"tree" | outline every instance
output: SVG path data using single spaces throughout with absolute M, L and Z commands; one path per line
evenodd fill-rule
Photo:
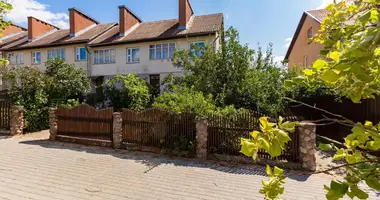
M 85 71 L 81 68 L 76 70 L 74 64 L 68 64 L 63 60 L 58 58 L 54 58 L 47 61 L 45 65 L 46 65 L 46 74 L 47 78 L 46 82 L 47 86 L 47 91 L 51 99 L 60 98 L 75 97 L 82 96 L 90 91 L 91 87 L 90 82 Z
M 126 75 L 117 75 L 113 78 L 107 81 L 104 85 L 104 90 L 105 96 L 109 98 L 111 106 L 118 110 L 123 108 L 127 108 L 138 111 L 142 110 L 146 108 L 149 102 L 150 98 L 149 88 L 147 82 L 143 79 L 139 77 L 134 74 L 130 74 Z M 123 87 L 117 87 L 118 84 Z
M 73 65 L 69 65 L 59 59 L 53 59 L 46 62 L 47 69 L 45 74 L 36 67 L 20 66 L 10 69 L 4 73 L 4 78 L 9 84 L 8 95 L 12 104 L 19 105 L 24 107 L 24 112 L 27 123 L 27 127 L 29 131 L 35 131 L 42 130 L 48 127 L 48 108 L 56 105 L 58 99 L 63 100 L 62 104 L 68 100 L 67 97 L 74 96 L 81 96 L 88 92 L 90 88 L 90 83 L 85 72 L 81 69 L 75 69 Z
M 305 85 L 319 81 L 333 88 L 339 88 L 341 95 L 348 97 L 355 103 L 359 103 L 361 99 L 372 98 L 379 94 L 380 44 L 380 13 L 379 9 L 380 0 L 360 0 L 353 4 L 347 6 L 344 2 L 329 5 L 327 9 L 330 13 L 321 25 L 321 29 L 315 40 L 325 45 L 325 49 L 321 53 L 325 56 L 315 62 L 312 67 L 303 71 L 304 75 L 285 82 L 285 86 L 290 87 L 300 84 Z M 327 192 L 326 198 L 330 200 L 343 198 L 346 194 L 351 198 L 368 199 L 368 194 L 359 187 L 359 183 L 365 182 L 367 186 L 380 192 L 380 159 L 372 155 L 375 151 L 380 150 L 380 124 L 375 125 L 371 122 L 355 123 L 342 116 L 324 111 L 329 117 L 323 120 L 341 123 L 352 128 L 352 133 L 345 138 L 344 148 L 337 148 L 327 144 L 320 145 L 320 149 L 336 149 L 334 160 L 340 160 L 346 163 L 339 167 L 346 167 L 344 181 L 332 180 L 329 186 L 324 186 Z M 276 151 L 276 147 L 272 145 L 265 149 L 269 135 L 272 140 L 287 141 L 287 130 L 273 124 L 266 126 L 262 123 L 262 127 L 270 127 L 259 132 L 252 132 L 254 139 L 242 140 L 242 153 L 249 156 L 253 155 L 258 148 L 263 148 L 270 154 Z M 278 192 L 271 196 L 283 183 L 276 180 L 276 187 L 268 187 L 264 183 L 265 199 L 275 199 L 282 192 Z
M 7 13 L 12 9 L 12 5 L 8 3 L 3 0 L 0 0 L 0 37 L 2 36 L 2 32 L 11 24 L 9 21 L 5 21 L 4 18 Z M 6 66 L 10 63 L 5 59 L 2 59 L 0 56 L 0 66 Z M 0 42 L 1 44 L 1 40 Z

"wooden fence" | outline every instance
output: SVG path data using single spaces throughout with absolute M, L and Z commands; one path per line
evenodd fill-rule
M 74 137 L 89 139 L 94 139 L 101 140 L 112 141 L 113 123 L 113 109 L 109 108 L 101 110 L 97 110 L 94 108 L 86 104 L 81 105 L 71 109 L 62 106 L 58 106 L 57 113 L 58 126 L 57 135 L 69 136 Z
M 191 151 L 195 152 L 195 135 L 196 133 L 195 116 L 188 114 L 176 114 L 157 108 L 150 108 L 141 112 L 137 112 L 127 109 L 123 109 L 123 131 L 122 142 L 128 144 L 146 146 L 160 147 L 185 151 Z
M 5 130 L 9 130 L 10 128 L 10 118 L 11 112 L 10 110 L 11 104 L 8 102 L 1 100 L 0 103 L 0 129 Z
M 215 115 L 209 118 L 208 123 L 208 153 L 214 154 L 243 155 L 239 152 L 241 148 L 240 142 L 240 138 L 249 138 L 252 131 L 256 130 L 260 130 L 260 125 L 259 118 L 263 116 L 262 114 L 258 112 L 253 111 L 249 113 L 243 113 L 228 117 Z M 287 148 L 283 151 L 282 155 L 275 159 L 297 162 L 299 161 L 299 138 L 297 132 L 288 134 L 292 140 L 288 144 Z M 259 157 L 264 158 L 271 159 L 269 155 L 263 151 L 259 152 Z M 294 121 L 298 119 L 295 117 L 286 117 L 285 120 L 290 121 Z M 275 122 L 278 120 L 270 120 Z

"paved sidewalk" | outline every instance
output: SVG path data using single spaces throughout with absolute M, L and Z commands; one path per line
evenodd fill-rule
M 46 141 L 36 138 L 7 138 L 0 136 L 0 199 L 14 199 L 18 200 L 27 199 L 86 199 L 90 200 L 105 199 L 115 200 L 124 199 L 229 199 L 264 199 L 257 191 L 261 188 L 261 180 L 266 178 L 263 166 L 241 167 L 227 167 L 211 164 L 204 164 L 191 160 L 163 157 L 158 155 L 100 148 L 96 147 L 84 147 L 77 145 Z M 330 176 L 324 175 L 314 175 L 309 177 L 293 175 L 286 179 L 285 199 L 324 199 L 325 192 L 322 184 L 328 184 Z M 371 199 L 380 199 L 379 195 L 371 191 Z

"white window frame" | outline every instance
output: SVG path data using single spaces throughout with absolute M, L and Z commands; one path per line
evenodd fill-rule
M 307 36 L 308 40 L 310 40 L 313 38 L 313 29 L 314 28 L 310 27 L 307 32 Z M 311 41 L 307 41 L 309 42 Z
M 127 48 L 127 53 L 126 51 L 127 55 L 127 63 L 139 63 L 140 61 L 140 48 L 138 47 L 135 47 L 131 48 Z M 138 50 L 138 60 L 134 61 L 133 59 L 132 52 L 134 50 Z
M 32 54 L 32 64 L 38 65 L 41 64 L 42 56 L 41 51 L 33 51 Z M 37 53 L 41 54 L 40 55 L 40 61 L 39 62 L 35 62 L 37 61 L 37 55 L 36 57 Z
M 19 65 L 24 64 L 24 53 L 11 53 L 8 55 L 9 63 L 12 65 Z
M 303 66 L 306 67 L 307 67 L 308 61 L 308 56 L 304 56 L 303 59 Z
M 94 59 L 93 60 L 94 64 L 109 64 L 116 63 L 116 49 L 111 48 L 109 49 L 103 49 L 95 50 L 93 51 L 94 57 Z M 106 53 L 107 51 L 109 55 L 108 59 L 106 59 Z M 107 60 L 107 62 L 105 61 Z
M 75 47 L 75 61 L 86 61 L 87 59 L 87 49 L 84 47 Z M 85 59 L 81 59 L 81 54 L 80 56 L 81 50 L 81 49 L 85 49 L 86 55 L 85 54 Z
M 149 59 L 152 60 L 166 60 L 171 59 L 174 55 L 175 50 L 176 48 L 176 43 L 174 42 L 169 42 L 167 43 L 159 43 L 151 45 L 149 45 Z M 167 45 L 166 49 L 168 54 L 167 58 L 164 58 L 164 50 L 163 46 L 166 45 Z M 170 47 L 172 45 L 174 44 L 174 49 L 172 53 L 172 55 L 171 56 Z M 160 49 L 160 58 L 157 58 L 157 49 Z M 152 56 L 153 54 L 153 58 Z
M 47 50 L 47 59 L 49 60 L 53 58 L 59 58 L 63 60 L 66 60 L 66 49 L 64 48 L 54 48 L 56 49 L 51 49 Z

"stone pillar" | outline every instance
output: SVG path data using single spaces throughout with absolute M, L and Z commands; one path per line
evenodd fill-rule
M 23 134 L 24 123 L 24 119 L 23 115 L 24 107 L 22 106 L 18 106 L 12 105 L 10 109 L 11 114 L 10 119 L 10 134 L 12 135 L 16 135 Z
M 118 149 L 122 148 L 121 147 L 122 139 L 122 113 L 118 112 L 114 112 L 113 115 L 113 148 Z
M 202 159 L 207 159 L 207 145 L 208 133 L 207 129 L 208 125 L 207 124 L 207 120 L 203 119 L 202 120 L 198 120 L 196 124 L 196 152 L 197 158 Z
M 297 126 L 297 130 L 299 135 L 299 144 L 300 160 L 302 164 L 302 168 L 312 171 L 316 171 L 316 155 L 315 157 L 316 151 L 316 125 L 312 123 L 306 122 L 302 122 Z
M 53 141 L 56 139 L 58 124 L 57 125 L 58 120 L 56 115 L 57 109 L 58 108 L 50 108 L 49 111 L 49 128 L 50 128 L 49 132 L 50 134 L 49 139 Z

